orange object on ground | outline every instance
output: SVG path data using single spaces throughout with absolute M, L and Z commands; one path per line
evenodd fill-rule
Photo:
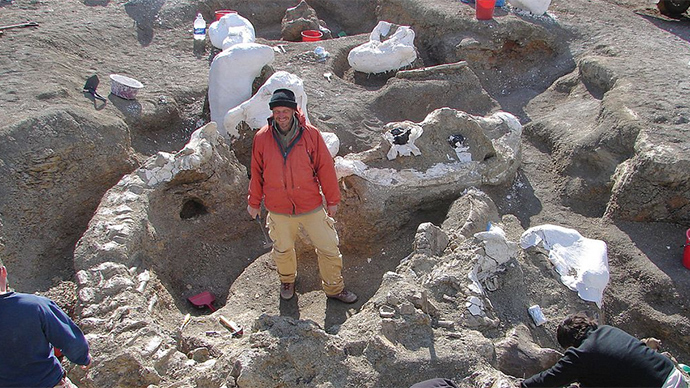
M 304 42 L 309 42 L 320 41 L 323 35 L 324 34 L 320 31 L 316 30 L 306 30 L 301 32 L 302 40 Z
M 476 0 L 475 8 L 476 12 L 476 20 L 492 20 L 493 16 L 496 0 Z
M 199 308 L 208 307 L 212 312 L 216 310 L 213 306 L 213 302 L 215 301 L 215 296 L 207 291 L 201 293 L 190 297 L 187 299 L 194 305 Z
M 237 13 L 237 12 L 233 10 L 229 10 L 225 9 L 227 10 L 219 10 L 215 11 L 215 19 L 216 21 L 220 20 L 220 18 L 228 14 Z

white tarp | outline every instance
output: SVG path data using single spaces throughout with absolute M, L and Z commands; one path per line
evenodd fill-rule
M 209 72 L 209 89 L 208 93 L 211 119 L 222 127 L 223 119 L 227 112 L 251 97 L 252 89 L 252 84 L 255 78 L 259 76 L 263 67 L 274 60 L 274 51 L 270 46 L 253 43 L 241 43 L 233 46 L 217 55 L 212 62 Z
M 210 25 L 208 33 L 211 42 L 214 47 L 224 50 L 231 47 L 236 44 L 241 43 L 253 43 L 255 40 L 255 29 L 250 21 L 236 13 L 232 13 L 224 16 Z
M 564 285 L 576 292 L 583 300 L 595 302 L 600 308 L 604 290 L 609 280 L 609 269 L 606 242 L 599 240 L 591 239 L 584 237 L 576 230 L 554 225 L 546 224 L 530 228 L 523 233 L 520 240 L 520 246 L 524 249 L 542 243 L 544 248 L 549 251 L 549 259 L 559 274 Z
M 350 65 L 354 70 L 366 73 L 381 73 L 402 68 L 411 64 L 415 60 L 417 56 L 414 44 L 415 32 L 408 26 L 398 26 L 394 34 L 382 42 L 381 38 L 388 35 L 393 25 L 385 21 L 380 21 L 370 35 L 370 41 L 352 49 L 348 55 L 348 61 Z

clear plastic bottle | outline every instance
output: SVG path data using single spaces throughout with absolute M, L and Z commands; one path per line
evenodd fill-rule
M 206 36 L 206 22 L 201 14 L 202 13 L 198 13 L 196 18 L 194 22 L 194 39 L 197 40 L 205 40 Z

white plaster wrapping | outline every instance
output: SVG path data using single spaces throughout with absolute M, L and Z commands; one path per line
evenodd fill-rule
M 475 233 L 474 237 L 479 240 L 484 252 L 475 255 L 476 264 L 468 274 L 468 278 L 471 282 L 468 287 L 472 291 L 478 294 L 485 295 L 483 284 L 496 277 L 497 273 L 503 270 L 501 266 L 513 258 L 517 256 L 518 248 L 517 244 L 508 240 L 503 229 L 495 225 L 491 225 L 490 229 L 487 231 Z M 489 291 L 494 291 L 488 285 Z
M 474 237 L 481 240 L 481 245 L 484 249 L 484 254 L 478 263 L 479 267 L 479 273 L 490 274 L 496 272 L 497 268 L 508 261 L 512 258 L 516 257 L 518 251 L 518 247 L 516 243 L 507 240 L 506 235 L 502 228 L 492 224 L 489 230 L 483 232 L 475 233 Z
M 309 121 L 307 110 L 307 96 L 304 91 L 303 82 L 298 76 L 284 71 L 278 71 L 271 76 L 259 89 L 256 94 L 247 100 L 228 110 L 224 115 L 219 131 L 224 137 L 237 138 L 239 134 L 236 128 L 239 123 L 243 121 L 247 123 L 252 129 L 256 129 L 260 128 L 266 124 L 266 120 L 270 117 L 272 113 L 269 107 L 269 102 L 272 95 L 275 90 L 283 88 L 290 89 L 294 93 L 297 104 L 304 114 L 308 123 Z
M 479 316 L 486 316 L 484 304 L 481 299 L 480 299 L 476 296 L 470 296 L 465 304 L 468 309 L 472 315 Z
M 380 73 L 399 69 L 410 65 L 417 57 L 416 51 L 414 45 L 415 32 L 408 26 L 399 26 L 394 34 L 384 41 L 380 40 L 387 35 L 392 27 L 391 23 L 384 21 L 380 21 L 370 34 L 370 41 L 352 49 L 348 55 L 348 61 L 350 65 L 354 70 L 366 73 Z
M 544 14 L 547 10 L 552 0 L 508 0 L 508 3 L 515 7 L 528 11 L 535 15 L 540 16 Z
M 224 16 L 210 25 L 208 32 L 210 40 L 213 46 L 219 49 L 225 50 L 236 44 L 243 43 L 253 43 L 256 37 L 255 30 L 251 22 L 245 18 L 236 13 L 232 13 Z
M 339 151 L 340 141 L 338 137 L 335 133 L 327 132 L 320 132 L 325 142 L 330 154 L 334 158 Z
M 250 98 L 252 91 L 252 84 L 255 78 L 259 76 L 263 67 L 274 60 L 274 50 L 269 46 L 253 43 L 239 43 L 217 55 L 212 62 L 209 72 L 209 101 L 211 120 L 217 123 L 222 123 L 223 118 L 228 111 Z
M 549 251 L 549 259 L 561 277 L 562 283 L 572 290 L 578 292 L 579 297 L 584 300 L 594 302 L 601 308 L 603 293 L 609 281 L 609 271 L 606 242 L 599 240 L 585 238 L 577 230 L 546 224 L 527 229 L 521 236 L 520 244 L 523 249 L 542 243 L 544 248 Z
M 182 171 L 200 168 L 201 164 L 211 159 L 213 155 L 213 145 L 217 144 L 220 136 L 217 130 L 217 126 L 214 122 L 210 122 L 193 133 L 189 141 L 184 148 L 175 154 L 171 154 L 163 152 L 159 152 L 151 165 L 146 165 L 140 169 L 140 173 L 149 187 L 153 187 L 163 182 L 168 182 L 177 174 Z
M 403 156 L 410 156 L 412 155 L 417 156 L 421 155 L 421 151 L 419 149 L 414 143 L 423 133 L 423 129 L 422 127 L 411 122 L 404 122 L 393 125 L 386 125 L 387 130 L 383 133 L 383 137 L 388 141 L 391 147 L 386 157 L 390 160 L 395 159 L 398 155 Z M 410 132 L 408 142 L 402 145 L 394 144 L 394 136 L 391 132 L 392 128 L 398 128 L 409 129 Z
M 482 176 L 482 161 L 453 161 L 445 163 L 436 163 L 425 171 L 420 171 L 413 169 L 398 170 L 391 168 L 371 168 L 365 163 L 359 159 L 357 155 L 349 154 L 344 157 L 335 157 L 335 163 L 338 179 L 351 175 L 356 175 L 370 182 L 384 186 L 398 186 L 421 187 L 439 184 L 448 184 L 454 182 L 464 182 L 468 184 L 480 184 L 484 181 L 490 181 L 498 180 L 501 176 Z M 493 131 L 490 135 L 493 146 L 504 160 L 513 160 L 520 151 L 522 127 L 518 120 L 512 114 L 504 112 L 498 112 L 487 118 L 477 118 L 477 120 L 493 121 L 494 124 L 505 123 L 508 131 L 498 129 Z M 425 120 L 434 120 L 434 111 Z M 422 121 L 421 126 L 426 124 Z

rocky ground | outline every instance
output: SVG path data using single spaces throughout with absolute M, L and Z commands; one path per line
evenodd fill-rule
M 340 155 L 365 151 L 378 144 L 382 126 L 390 121 L 421 121 L 434 109 L 446 106 L 482 116 L 502 109 L 517 116 L 523 125 L 522 160 L 515 178 L 507 184 L 481 186 L 496 204 L 508 230 L 513 242 L 528 227 L 549 223 L 569 227 L 608 244 L 611 278 L 602 309 L 580 302 L 566 291 L 544 292 L 559 287 L 530 253 L 514 259 L 523 274 L 507 271 L 506 289 L 491 297 L 500 326 L 458 331 L 470 348 L 498 342 L 520 323 L 527 325 L 533 342 L 546 347 L 556 347 L 551 331 L 560 317 L 582 308 L 640 337 L 656 337 L 681 361 L 690 361 L 690 322 L 688 318 L 688 270 L 681 265 L 682 247 L 690 220 L 690 146 L 687 138 L 690 109 L 686 103 L 689 29 L 687 18 L 668 18 L 644 1 L 554 1 L 546 15 L 537 17 L 509 6 L 497 10 L 493 21 L 477 22 L 471 5 L 452 0 L 307 1 L 339 38 L 316 43 L 282 42 L 280 22 L 293 1 L 85 0 L 48 1 L 19 0 L 0 2 L 0 25 L 37 21 L 39 26 L 4 30 L 0 38 L 0 254 L 9 268 L 12 285 L 19 291 L 44 293 L 54 298 L 103 343 L 94 345 L 100 365 L 88 376 L 74 375 L 86 386 L 168 386 L 173 380 L 200 374 L 180 366 L 176 373 L 142 362 L 135 351 L 112 354 L 105 344 L 133 344 L 137 338 L 164 338 L 188 311 L 195 316 L 188 335 L 171 347 L 184 353 L 205 345 L 218 362 L 213 377 L 185 382 L 191 386 L 217 386 L 238 360 L 251 359 L 241 386 L 309 386 L 309 375 L 318 384 L 383 386 L 410 385 L 414 379 L 442 374 L 470 384 L 502 381 L 492 376 L 493 367 L 512 377 L 522 377 L 495 356 L 477 355 L 493 361 L 484 364 L 452 355 L 466 350 L 436 323 L 443 314 L 460 323 L 452 308 L 411 316 L 396 338 L 383 326 L 382 335 L 395 344 L 351 340 L 377 330 L 378 309 L 397 283 L 385 275 L 391 270 L 407 276 L 406 267 L 426 268 L 417 261 L 402 260 L 415 252 L 415 234 L 422 221 L 442 225 L 460 192 L 440 192 L 433 201 L 418 203 L 403 217 L 380 218 L 364 224 L 353 202 L 346 202 L 339 216 L 348 285 L 360 295 L 360 302 L 349 307 L 326 301 L 318 288 L 314 256 L 304 251 L 296 300 L 281 304 L 257 224 L 245 218 L 242 193 L 246 178 L 240 168 L 248 163 L 249 132 L 229 146 L 236 160 L 220 151 L 220 160 L 233 168 L 200 184 L 193 178 L 151 195 L 141 209 L 145 248 L 122 255 L 124 268 L 150 270 L 157 291 L 118 302 L 140 313 L 147 308 L 163 329 L 108 343 L 102 336 L 106 327 L 114 337 L 133 329 L 112 322 L 114 312 L 96 313 L 93 300 L 75 292 L 87 288 L 75 275 L 105 261 L 95 242 L 131 238 L 124 232 L 98 233 L 96 208 L 108 209 L 103 195 L 158 151 L 177 152 L 209 117 L 206 96 L 210 61 L 219 50 L 192 42 L 191 25 L 197 10 L 210 22 L 214 9 L 236 9 L 255 25 L 259 43 L 285 46 L 267 72 L 287 70 L 303 78 L 313 124 L 340 137 Z M 453 74 L 417 82 L 389 74 L 367 76 L 353 72 L 346 60 L 348 50 L 365 41 L 378 19 L 411 26 L 418 36 L 415 41 L 423 67 L 465 61 L 476 78 Z M 332 350 L 342 348 L 330 335 L 339 333 L 347 344 L 343 364 L 353 373 L 343 376 L 314 361 L 314 371 L 284 369 L 267 379 L 260 375 L 272 366 L 269 357 L 247 356 L 241 349 L 257 348 L 285 363 L 305 361 L 270 349 L 305 343 Z M 202 290 L 215 292 L 224 315 L 234 317 L 257 335 L 234 343 L 226 338 L 216 344 L 203 334 L 216 318 L 189 306 L 184 298 Z M 127 74 L 145 83 L 136 100 L 124 100 L 108 93 L 111 73 Z M 179 222 L 190 192 L 214 217 Z M 532 326 L 524 307 L 539 302 L 552 320 L 544 329 Z M 87 77 L 98 74 L 104 103 L 81 91 Z M 320 44 L 330 53 L 329 59 L 320 63 L 312 51 Z M 114 381 L 113 377 L 137 368 L 139 379 Z M 454 249 L 438 256 L 447 259 L 461 255 L 458 240 Z M 113 299 L 128 282 L 110 284 Z M 128 278 L 119 268 L 101 272 Z M 424 319 L 435 321 L 428 332 L 415 332 L 428 323 Z M 158 309 L 151 308 L 151 296 L 157 294 Z M 407 279 L 403 288 L 423 286 Z M 128 314 L 116 309 L 120 323 Z M 317 356 L 332 361 L 328 350 Z M 75 255 L 75 243 L 86 235 Z

